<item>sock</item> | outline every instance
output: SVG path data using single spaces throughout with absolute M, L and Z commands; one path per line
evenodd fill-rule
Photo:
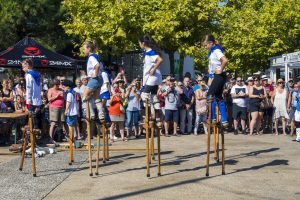
M 300 128 L 296 128 L 296 136 L 297 134 L 296 141 L 299 142 L 300 142 Z
M 96 99 L 95 102 L 98 113 L 98 116 L 100 120 L 104 120 L 104 112 L 103 109 L 104 111 L 102 103 L 100 99 Z

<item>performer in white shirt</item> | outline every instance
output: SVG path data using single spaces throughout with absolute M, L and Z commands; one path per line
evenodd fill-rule
M 103 104 L 102 104 L 100 99 L 99 98 L 100 90 L 103 83 L 103 79 L 101 73 L 103 69 L 103 65 L 100 61 L 100 57 L 96 54 L 95 55 L 96 46 L 91 42 L 85 42 L 83 45 L 83 51 L 86 57 L 88 55 L 87 68 L 88 83 L 83 93 L 83 101 L 87 101 L 87 100 L 91 99 L 91 95 L 94 98 L 97 110 L 98 110 L 98 116 L 101 122 L 102 121 L 104 120 Z
M 33 127 L 34 129 L 38 129 L 38 119 L 36 115 L 40 110 L 40 106 L 42 105 L 41 92 L 41 83 L 40 74 L 36 71 L 33 70 L 33 63 L 31 59 L 25 59 L 22 63 L 22 70 L 26 73 L 25 77 L 26 81 L 26 102 L 29 106 L 29 111 L 32 112 L 33 116 Z
M 143 77 L 143 82 L 144 90 L 142 93 L 141 97 L 145 103 L 145 99 L 149 99 L 149 103 L 151 104 L 151 113 L 154 113 L 154 109 L 158 110 L 160 107 L 159 101 L 157 97 L 157 93 L 158 87 L 162 82 L 162 75 L 159 68 L 161 64 L 163 61 L 162 57 L 159 54 L 159 50 L 157 46 L 155 41 L 149 36 L 144 36 L 140 38 L 139 39 L 139 43 L 140 47 L 144 50 L 144 56 Z M 154 117 L 153 115 L 152 118 Z

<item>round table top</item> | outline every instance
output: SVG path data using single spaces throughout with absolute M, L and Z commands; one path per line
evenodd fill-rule
M 0 113 L 0 118 L 12 118 L 10 119 L 16 118 L 20 118 L 28 116 L 29 114 L 28 112 L 18 113 L 19 112 L 16 112 L 12 113 Z

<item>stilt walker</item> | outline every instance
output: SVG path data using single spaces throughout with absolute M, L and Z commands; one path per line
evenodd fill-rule
M 219 162 L 219 133 L 221 133 L 222 139 L 222 174 L 225 174 L 225 168 L 224 161 L 225 157 L 224 148 L 224 126 L 228 125 L 225 103 L 222 96 L 223 92 L 223 88 L 226 82 L 226 75 L 225 68 L 228 62 L 227 59 L 223 53 L 223 49 L 222 48 L 215 39 L 213 35 L 209 34 L 204 37 L 203 45 L 209 50 L 208 56 L 209 62 L 209 78 L 208 82 L 209 88 L 207 96 L 208 96 L 209 102 L 208 132 L 207 149 L 206 172 L 206 176 L 209 176 L 209 161 L 210 147 L 210 143 L 211 127 L 214 131 L 214 159 Z M 219 117 L 221 113 L 221 120 Z M 214 121 L 214 123 L 211 122 Z

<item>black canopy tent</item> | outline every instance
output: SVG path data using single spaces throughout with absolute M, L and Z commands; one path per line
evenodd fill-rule
M 39 69 L 46 68 L 73 69 L 77 72 L 78 69 L 82 69 L 82 62 L 60 54 L 54 52 L 44 47 L 31 38 L 30 37 L 26 37 L 20 41 L 13 46 L 4 51 L 0 53 L 0 67 L 21 67 L 21 62 L 27 58 L 31 58 L 33 62 L 33 67 Z

